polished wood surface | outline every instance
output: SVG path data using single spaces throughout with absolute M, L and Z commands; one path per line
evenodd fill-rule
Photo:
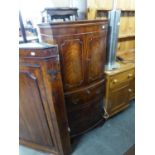
M 117 55 L 122 57 L 125 60 L 134 60 L 135 58 L 135 11 L 133 10 L 122 10 L 121 15 L 120 22 L 119 37 L 117 49 Z M 122 1 L 121 2 L 122 4 Z
M 20 143 L 27 146 L 60 155 L 68 155 L 71 149 L 70 144 L 70 139 L 68 129 L 68 124 L 65 104 L 64 103 L 64 97 L 62 83 L 60 67 L 59 60 L 59 54 L 56 46 L 51 46 L 43 44 L 29 44 L 23 45 L 21 44 L 19 49 L 20 61 L 20 77 L 19 75 L 20 83 L 19 91 L 20 93 L 19 116 L 20 119 L 19 122 L 19 131 Z
M 112 71 L 106 71 L 106 88 L 105 103 L 106 117 L 110 116 L 110 117 L 116 114 L 124 109 L 128 107 L 129 103 L 130 100 L 134 98 L 135 87 L 134 85 L 135 73 L 134 68 L 135 68 L 133 63 L 129 63 L 123 64 L 124 63 L 119 63 L 119 68 Z
M 61 68 L 63 84 L 63 87 L 65 95 L 65 103 L 66 103 L 71 136 L 75 136 L 80 134 L 87 130 L 96 124 L 101 120 L 103 120 L 103 108 L 102 108 L 105 89 L 105 80 L 104 67 L 106 59 L 106 43 L 108 23 L 107 20 L 89 20 L 85 21 L 56 23 L 39 24 L 42 41 L 49 43 L 58 44 L 59 51 L 60 55 Z

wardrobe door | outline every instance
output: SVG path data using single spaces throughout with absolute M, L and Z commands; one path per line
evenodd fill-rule
M 64 88 L 65 91 L 68 91 L 78 87 L 81 87 L 84 83 L 84 45 L 83 37 L 79 35 L 74 36 L 62 37 L 61 36 L 61 40 L 56 38 L 56 40 L 59 40 L 59 49 L 61 61 L 62 76 Z
M 87 70 L 88 74 L 87 81 L 89 83 L 100 80 L 104 78 L 104 71 L 106 60 L 106 31 L 100 31 L 102 32 L 98 32 L 87 35 Z

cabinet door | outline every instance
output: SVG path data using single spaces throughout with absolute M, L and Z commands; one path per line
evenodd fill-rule
M 129 102 L 129 94 L 128 89 L 129 91 L 129 86 L 128 84 L 124 84 L 124 85 L 113 90 L 112 89 L 108 98 L 108 108 L 107 110 L 110 116 L 122 110 L 128 106 Z
M 32 67 L 26 67 L 24 66 L 20 68 L 20 75 L 19 79 L 20 79 L 19 83 L 20 85 L 19 89 L 20 95 L 19 116 L 20 114 L 19 121 L 19 132 L 20 140 L 22 140 L 43 146 L 51 149 L 55 149 L 55 147 L 53 139 L 50 133 L 50 130 L 46 115 L 44 109 L 44 104 L 46 104 L 46 97 L 44 88 L 43 84 L 42 73 L 40 68 L 39 65 L 35 64 L 27 64 Z
M 59 48 L 61 59 L 62 79 L 63 77 L 64 90 L 67 91 L 75 88 L 78 87 L 82 86 L 82 85 L 84 82 L 84 45 L 83 38 L 80 36 L 76 36 L 76 37 L 71 36 L 69 37 L 61 37 L 61 41 L 59 43 Z M 60 40 L 59 38 L 58 40 Z
M 98 80 L 102 80 L 100 79 L 104 78 L 104 70 L 106 59 L 106 31 L 102 31 L 99 33 L 93 33 L 88 35 L 87 38 L 87 60 L 88 67 L 87 65 L 88 78 L 87 76 L 88 83 Z

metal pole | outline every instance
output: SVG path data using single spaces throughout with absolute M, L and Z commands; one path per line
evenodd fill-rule
M 119 29 L 120 19 L 121 11 L 119 10 L 111 10 L 113 11 L 109 11 L 108 16 L 109 22 L 108 37 L 108 41 L 107 56 L 107 63 L 106 68 L 107 70 L 111 70 L 115 68 L 117 68 L 116 61 L 116 53 L 117 49 L 118 35 Z
M 113 10 L 116 10 L 117 8 L 117 0 L 113 0 Z
M 19 18 L 20 26 L 23 38 L 23 41 L 26 43 L 27 42 L 25 30 L 22 18 L 21 12 L 19 10 Z

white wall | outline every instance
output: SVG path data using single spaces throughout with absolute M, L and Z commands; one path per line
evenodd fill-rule
M 48 0 L 51 1 L 54 7 L 69 7 L 70 5 L 70 1 L 72 0 Z
M 22 16 L 24 21 L 28 19 L 33 19 L 33 22 L 35 19 L 35 22 L 40 23 L 41 21 L 41 11 L 45 10 L 44 9 L 44 8 L 49 7 L 69 7 L 71 2 L 71 0 L 20 0 L 19 3 L 20 1 L 19 7 L 21 11 Z
M 84 19 L 86 17 L 87 5 L 87 0 L 71 0 L 72 2 L 72 7 L 77 7 L 78 9 L 78 11 L 79 19 Z

